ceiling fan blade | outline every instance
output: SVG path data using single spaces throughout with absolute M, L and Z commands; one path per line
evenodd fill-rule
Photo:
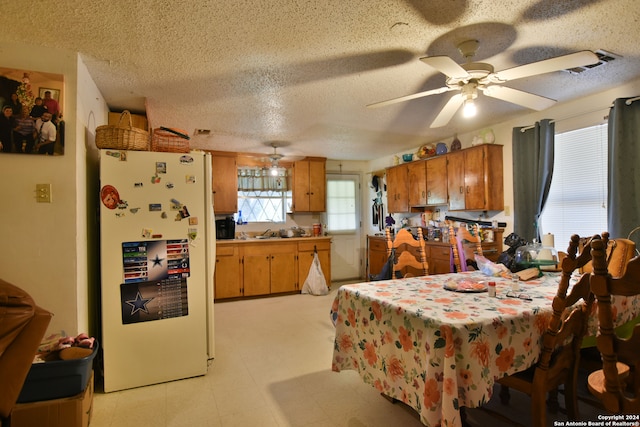
M 470 77 L 469 73 L 461 66 L 448 56 L 432 56 L 420 58 L 421 61 L 430 66 L 434 68 L 448 77 L 453 78 L 459 78 L 461 79 Z
M 367 108 L 376 108 L 388 105 L 406 101 L 418 98 L 425 97 L 430 95 L 439 94 L 455 89 L 456 88 L 442 87 L 437 89 L 421 92 L 414 94 L 392 99 L 371 104 L 367 104 Z
M 537 95 L 527 92 L 511 88 L 498 85 L 491 85 L 485 88 L 480 88 L 485 95 L 498 99 L 523 106 L 535 110 L 540 111 L 550 107 L 556 103 L 556 100 Z
M 444 126 L 449 123 L 451 119 L 455 114 L 463 103 L 465 97 L 461 94 L 456 94 L 451 97 L 444 107 L 439 113 L 431 124 L 429 128 L 435 128 Z
M 491 77 L 491 81 L 496 82 L 503 82 L 546 73 L 583 66 L 590 65 L 597 63 L 599 59 L 596 54 L 589 50 L 585 50 L 532 63 L 519 66 L 494 73 Z

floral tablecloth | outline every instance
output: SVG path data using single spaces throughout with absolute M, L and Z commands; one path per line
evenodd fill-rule
M 523 370 L 534 364 L 540 351 L 540 341 L 552 312 L 551 305 L 560 277 L 559 273 L 547 274 L 536 280 L 520 283 L 520 294 L 526 294 L 531 300 L 505 297 L 511 286 L 511 279 L 489 278 L 478 272 L 467 272 L 345 285 L 339 289 L 331 310 L 331 317 L 336 327 L 332 371 L 357 370 L 364 381 L 388 396 L 406 403 L 418 412 L 423 423 L 428 426 L 461 426 L 460 406 L 478 407 L 490 400 L 495 379 Z M 460 279 L 496 282 L 497 298 L 489 297 L 488 292 L 464 293 L 445 290 L 444 283 Z M 619 301 L 613 303 L 620 308 L 619 323 L 639 315 L 640 303 L 634 299 L 633 304 Z M 590 333 L 595 334 L 596 323 L 590 325 Z

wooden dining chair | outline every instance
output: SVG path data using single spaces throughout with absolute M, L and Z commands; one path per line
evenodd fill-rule
M 614 277 L 619 277 L 623 275 L 626 269 L 628 262 L 636 255 L 635 251 L 636 245 L 634 241 L 626 238 L 610 238 L 606 232 L 602 234 L 603 238 L 608 237 L 606 248 L 606 260 L 608 272 Z M 580 271 L 589 273 L 593 271 L 592 263 L 588 262 Z
M 480 232 L 478 224 L 473 224 L 473 235 L 465 226 L 460 226 L 457 233 L 456 233 L 452 223 L 449 223 L 448 229 L 449 233 L 449 240 L 451 247 L 456 272 L 467 271 L 468 269 L 468 262 L 466 256 L 464 256 L 465 260 L 464 266 L 461 260 L 463 255 L 460 252 L 464 250 L 462 242 L 457 239 L 459 238 L 475 244 L 474 254 L 483 255 Z
M 387 255 L 390 256 L 395 252 L 393 268 L 393 278 L 399 278 L 421 276 L 428 275 L 428 264 L 426 258 L 426 248 L 422 230 L 419 226 L 417 233 L 417 241 L 413 236 L 409 230 L 404 228 L 399 230 L 393 239 L 389 228 L 386 229 Z
M 640 325 L 634 327 L 629 337 L 620 337 L 614 328 L 614 315 L 611 302 L 612 297 L 628 297 L 640 295 L 640 256 L 636 256 L 627 264 L 625 272 L 621 277 L 612 277 L 607 268 L 604 244 L 597 242 L 593 242 L 593 271 L 590 276 L 591 291 L 596 297 L 598 312 L 598 328 L 597 347 L 601 355 L 602 368 L 590 374 L 588 378 L 588 387 L 592 395 L 599 399 L 606 410 L 613 414 L 640 414 L 640 408 Z M 631 368 L 629 378 L 620 375 L 620 366 L 622 362 Z
M 542 348 L 536 364 L 528 369 L 496 380 L 501 385 L 500 398 L 503 404 L 509 404 L 509 389 L 513 388 L 530 396 L 532 423 L 534 427 L 546 427 L 547 394 L 551 394 L 550 404 L 554 405 L 559 385 L 564 385 L 566 411 L 569 419 L 578 419 L 577 380 L 581 343 L 587 328 L 587 322 L 594 298 L 590 291 L 588 274 L 583 275 L 567 294 L 572 273 L 591 260 L 591 242 L 601 236 L 595 236 L 586 243 L 583 250 L 578 255 L 579 235 L 572 235 L 566 255 L 561 266 L 561 276 L 556 295 L 552 302 L 552 315 L 542 339 Z M 578 304 L 571 310 L 569 315 L 565 317 L 565 309 L 574 305 Z

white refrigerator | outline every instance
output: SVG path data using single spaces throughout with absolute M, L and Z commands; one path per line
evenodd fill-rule
M 215 238 L 211 178 L 211 157 L 203 152 L 176 153 L 100 150 L 101 312 L 101 346 L 103 353 L 104 392 L 109 392 L 197 376 L 206 374 L 209 362 L 214 357 L 213 280 L 215 260 Z

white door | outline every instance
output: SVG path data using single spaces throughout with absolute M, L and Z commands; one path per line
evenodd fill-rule
M 332 236 L 331 257 L 331 273 L 332 281 L 338 281 L 362 278 L 361 223 L 359 195 L 360 191 L 360 176 L 356 174 L 337 174 L 327 173 L 327 233 Z

